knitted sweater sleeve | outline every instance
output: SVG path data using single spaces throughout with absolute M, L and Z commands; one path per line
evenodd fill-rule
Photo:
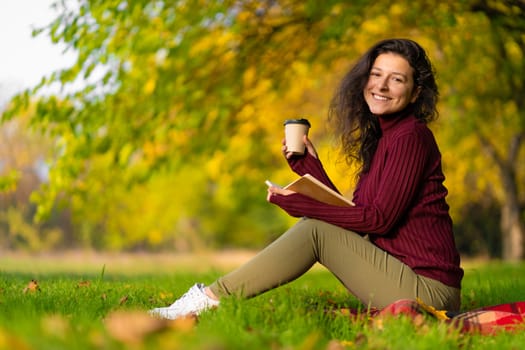
M 321 161 L 307 152 L 304 156 L 294 156 L 288 160 L 289 165 L 292 170 L 299 175 L 302 176 L 308 173 L 310 174 L 327 186 L 339 193 L 340 193 L 329 177 L 322 165 Z
M 407 133 L 396 138 L 383 154 L 376 153 L 374 162 L 381 162 L 381 176 L 376 176 L 378 183 L 371 183 L 359 186 L 359 190 L 374 195 L 355 195 L 354 200 L 357 204 L 353 207 L 341 207 L 328 205 L 296 193 L 286 196 L 274 194 L 269 201 L 279 206 L 291 216 L 300 217 L 304 216 L 321 220 L 357 232 L 365 234 L 386 234 L 398 223 L 414 200 L 424 175 L 425 163 L 428 153 L 428 144 L 424 137 L 415 133 Z M 371 189 L 367 189 L 366 186 L 375 186 Z

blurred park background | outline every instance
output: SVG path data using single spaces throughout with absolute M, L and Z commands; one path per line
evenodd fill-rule
M 344 164 L 326 122 L 326 113 L 334 88 L 355 59 L 377 41 L 391 36 L 415 39 L 426 49 L 436 69 L 440 93 L 440 118 L 431 125 L 440 146 L 458 246 L 463 256 L 521 261 L 524 256 L 525 214 L 525 0 L 354 0 L 207 0 L 65 0 L 54 3 L 54 20 L 34 30 L 35 35 L 67 49 L 67 54 L 75 57 L 73 64 L 41 77 L 40 82 L 14 95 L 1 105 L 0 142 L 0 251 L 51 252 L 81 249 L 118 252 L 189 252 L 230 249 L 258 249 L 276 238 L 296 220 L 266 201 L 265 179 L 284 184 L 296 178 L 280 153 L 284 119 L 306 116 L 312 122 L 311 137 L 330 176 L 341 191 L 351 197 L 355 172 Z

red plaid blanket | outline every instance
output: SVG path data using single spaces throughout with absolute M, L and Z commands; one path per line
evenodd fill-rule
M 413 318 L 423 314 L 429 314 L 454 326 L 459 328 L 462 332 L 469 333 L 478 333 L 488 335 L 495 334 L 500 331 L 513 331 L 525 329 L 525 302 L 516 302 L 479 308 L 474 310 L 453 314 L 446 311 L 438 310 L 426 305 L 420 301 L 406 300 L 400 300 L 393 303 L 381 310 L 371 311 L 370 316 L 377 317 L 391 315 L 406 315 Z

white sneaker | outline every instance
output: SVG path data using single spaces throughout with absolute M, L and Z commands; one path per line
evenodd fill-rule
M 205 285 L 201 283 L 198 283 L 193 286 L 183 295 L 172 304 L 170 306 L 166 307 L 155 308 L 149 311 L 149 314 L 156 317 L 173 320 L 179 318 L 192 315 L 198 315 L 203 311 L 219 306 L 219 301 L 211 298 L 204 292 Z

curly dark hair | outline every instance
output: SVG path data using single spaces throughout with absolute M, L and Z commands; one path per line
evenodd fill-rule
M 328 114 L 328 119 L 332 126 L 335 135 L 341 143 L 341 151 L 349 165 L 356 161 L 361 165 L 359 174 L 369 172 L 370 164 L 375 153 L 381 133 L 377 116 L 372 114 L 369 109 L 364 97 L 364 89 L 367 83 L 370 71 L 377 57 L 384 53 L 395 53 L 405 58 L 413 69 L 414 88 L 420 87 L 420 92 L 416 101 L 409 106 L 416 118 L 426 123 L 430 122 L 438 117 L 436 106 L 439 95 L 434 75 L 434 69 L 424 49 L 417 42 L 407 39 L 388 39 L 379 42 L 366 52 L 343 78 L 332 99 Z

